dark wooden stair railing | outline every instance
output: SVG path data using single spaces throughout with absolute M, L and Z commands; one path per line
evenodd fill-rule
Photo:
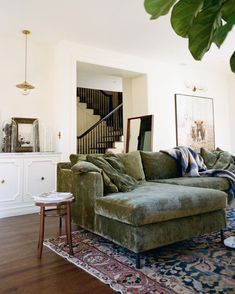
M 105 153 L 106 149 L 113 147 L 113 142 L 118 141 L 123 134 L 123 102 L 117 106 L 117 107 L 102 118 L 81 135 L 77 137 L 77 153 L 80 154 L 103 153 Z

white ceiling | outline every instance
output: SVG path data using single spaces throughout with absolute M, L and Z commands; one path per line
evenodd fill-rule
M 87 45 L 116 51 L 145 58 L 172 62 L 177 64 L 202 68 L 212 68 L 217 70 L 230 72 L 229 65 L 229 59 L 234 50 L 235 30 L 233 29 L 225 43 L 220 50 L 214 47 L 204 58 L 202 63 L 194 61 L 187 49 L 187 40 L 179 37 L 172 31 L 169 20 L 169 16 L 153 21 L 149 21 L 149 16 L 145 11 L 143 5 L 143 0 L 0 0 L 0 37 L 23 38 L 20 33 L 22 29 L 28 29 L 32 32 L 30 39 L 36 42 L 57 42 L 61 40 L 66 40 L 78 42 Z

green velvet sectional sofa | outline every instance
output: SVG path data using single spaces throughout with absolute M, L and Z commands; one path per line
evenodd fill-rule
M 58 191 L 71 191 L 74 195 L 76 200 L 73 205 L 72 212 L 73 221 L 80 226 L 127 248 L 136 253 L 136 267 L 140 268 L 140 254 L 145 251 L 203 234 L 221 230 L 222 239 L 222 229 L 226 227 L 226 219 L 225 210 L 227 203 L 229 184 L 228 179 L 216 177 L 182 177 L 179 167 L 174 159 L 162 152 L 148 152 L 137 151 L 124 154 L 119 154 L 114 156 L 121 164 L 122 172 L 126 173 L 121 188 L 112 187 L 120 180 L 116 175 L 111 180 L 100 166 L 94 166 L 92 156 L 96 159 L 97 155 L 89 156 L 89 162 L 83 161 L 88 159 L 86 155 L 70 155 L 71 162 L 58 164 L 57 175 L 57 185 Z M 125 188 L 126 181 L 129 177 L 134 178 L 135 188 Z M 120 168 L 113 165 L 115 171 Z M 109 159 L 109 164 L 114 162 Z

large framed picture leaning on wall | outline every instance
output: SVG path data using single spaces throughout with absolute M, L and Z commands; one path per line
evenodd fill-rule
M 214 121 L 214 112 L 213 99 L 205 97 L 195 96 L 180 94 L 175 94 L 175 105 L 176 127 L 176 146 L 187 146 L 192 148 L 199 152 L 201 147 L 211 150 L 215 148 Z

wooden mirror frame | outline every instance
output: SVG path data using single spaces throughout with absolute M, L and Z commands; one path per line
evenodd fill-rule
M 131 121 L 137 119 L 143 120 L 145 119 L 149 119 L 152 121 L 150 122 L 151 128 L 151 150 L 147 150 L 150 151 L 154 150 L 153 149 L 153 128 L 154 116 L 152 115 L 143 115 L 145 116 L 140 116 L 128 118 L 127 121 L 127 129 L 126 146 L 126 153 L 129 152 L 130 143 L 131 133 Z M 136 150 L 140 150 L 142 149 L 138 149 L 138 145 L 136 149 Z

